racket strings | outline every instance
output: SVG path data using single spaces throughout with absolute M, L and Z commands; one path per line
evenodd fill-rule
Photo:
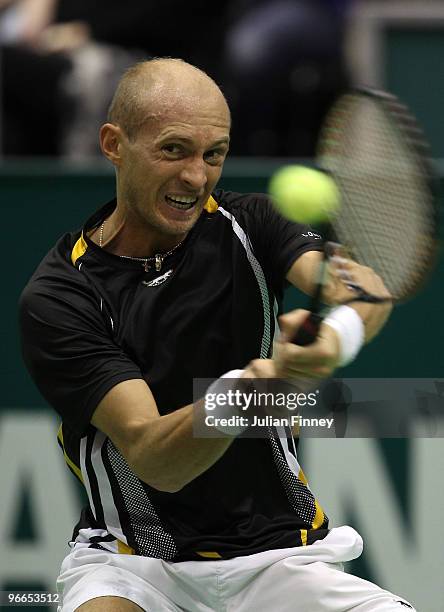
M 338 183 L 343 199 L 341 208 L 332 223 L 339 240 L 346 244 L 357 261 L 374 269 L 383 279 L 388 289 L 395 299 L 401 299 L 411 294 L 429 266 L 430 239 L 434 232 L 433 223 L 429 210 L 431 206 L 430 195 L 421 158 L 411 141 L 421 134 L 410 127 L 407 118 L 397 109 L 399 121 L 393 121 L 392 115 L 370 97 L 350 95 L 333 113 L 323 135 L 323 145 L 320 153 L 322 166 L 331 172 Z

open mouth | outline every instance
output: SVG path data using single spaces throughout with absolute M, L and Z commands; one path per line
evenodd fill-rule
M 192 208 L 197 202 L 198 198 L 194 196 L 186 196 L 174 195 L 170 196 L 166 195 L 165 198 L 168 204 L 177 210 L 181 210 L 186 211 Z

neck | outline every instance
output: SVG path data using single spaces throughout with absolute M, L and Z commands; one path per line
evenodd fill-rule
M 101 246 L 111 253 L 117 255 L 142 258 L 151 257 L 159 253 L 164 253 L 179 245 L 185 238 L 187 234 L 170 236 L 160 236 L 140 220 L 133 220 L 136 222 L 131 222 L 127 215 L 123 216 L 116 210 L 105 221 L 99 230 L 95 235 L 95 239 L 100 245 L 100 237 L 102 242 Z

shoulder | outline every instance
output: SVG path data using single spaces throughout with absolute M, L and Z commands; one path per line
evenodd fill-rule
M 264 209 L 268 209 L 271 205 L 271 200 L 265 193 L 242 193 L 230 191 L 227 191 L 219 189 L 213 193 L 213 197 L 219 206 L 231 213 L 248 213 L 254 215 L 258 214 Z
M 260 193 L 241 193 L 229 191 L 218 190 L 213 193 L 213 197 L 219 206 L 218 212 L 233 222 L 236 221 L 243 227 L 248 230 L 253 230 L 258 227 L 264 228 L 268 222 L 272 222 L 277 214 L 270 199 L 266 194 Z
M 19 302 L 21 310 L 39 306 L 48 307 L 49 302 L 59 302 L 59 306 L 63 302 L 66 306 L 72 308 L 85 306 L 85 301 L 90 301 L 92 296 L 87 278 L 79 272 L 73 261 L 73 254 L 81 236 L 81 232 L 64 234 L 39 264 L 23 290 Z

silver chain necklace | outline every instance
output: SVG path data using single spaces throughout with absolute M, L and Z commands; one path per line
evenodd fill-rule
M 130 256 L 122 255 L 118 255 L 119 258 L 140 262 L 143 267 L 145 272 L 149 271 L 151 266 L 151 262 L 155 262 L 155 269 L 157 272 L 161 271 L 162 266 L 164 259 L 173 253 L 177 249 L 182 245 L 183 241 L 182 241 L 166 253 L 158 253 L 151 257 L 146 258 L 142 258 Z M 100 225 L 99 238 L 99 247 L 103 249 L 103 238 L 104 228 L 106 220 Z

